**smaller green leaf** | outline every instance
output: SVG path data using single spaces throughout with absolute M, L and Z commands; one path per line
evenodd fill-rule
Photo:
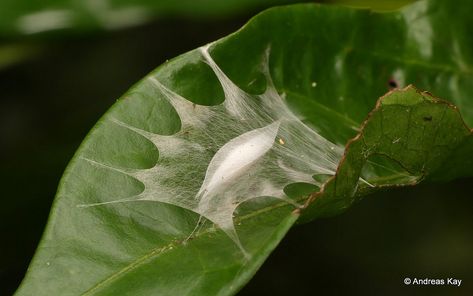
M 308 207 L 304 212 L 302 220 L 309 220 L 319 216 L 324 216 L 336 214 L 347 208 L 355 201 L 356 197 L 386 186 L 395 186 L 412 185 L 436 175 L 441 176 L 443 180 L 448 180 L 454 176 L 444 174 L 446 169 L 455 173 L 455 177 L 461 174 L 473 176 L 473 166 L 468 162 L 461 164 L 450 159 L 469 159 L 473 148 L 473 130 L 467 127 L 456 107 L 450 103 L 436 98 L 427 92 L 420 92 L 412 85 L 400 90 L 394 90 L 381 98 L 362 126 L 360 133 L 354 138 L 348 142 L 344 155 L 334 176 L 324 184 L 321 191 L 313 194 L 307 203 Z M 394 178 L 395 182 L 390 182 L 373 185 L 368 178 L 366 184 L 360 181 L 363 168 L 373 156 L 380 156 L 396 163 L 409 176 L 415 177 L 409 181 Z M 398 174 L 398 171 L 389 170 L 389 174 Z M 388 177 L 382 175 L 371 178 Z

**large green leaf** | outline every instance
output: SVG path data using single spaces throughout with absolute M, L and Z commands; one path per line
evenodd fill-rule
M 419 2 L 397 13 L 379 14 L 368 11 L 320 5 L 300 5 L 271 9 L 254 18 L 241 31 L 201 49 L 192 51 L 164 64 L 125 94 L 99 122 L 86 139 L 69 166 L 62 180 L 45 234 L 18 295 L 80 294 L 119 295 L 232 295 L 246 283 L 302 213 L 304 220 L 340 212 L 349 206 L 357 197 L 384 187 L 414 184 L 424 179 L 443 180 L 473 175 L 470 153 L 473 149 L 471 131 L 464 123 L 456 107 L 406 85 L 411 83 L 457 104 L 467 125 L 473 124 L 473 106 L 471 77 L 473 21 L 467 15 L 471 4 L 458 5 L 434 0 Z M 376 101 L 393 86 L 401 87 L 381 99 Z M 285 186 L 286 181 L 306 183 Z M 211 199 L 216 191 L 224 198 Z

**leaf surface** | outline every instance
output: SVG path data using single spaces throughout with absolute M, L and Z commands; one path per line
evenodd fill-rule
M 364 10 L 318 5 L 298 5 L 271 9 L 257 16 L 239 31 L 206 47 L 186 53 L 163 65 L 137 84 L 107 112 L 88 135 L 68 167 L 61 182 L 46 231 L 18 295 L 79 295 L 230 295 L 236 293 L 252 276 L 302 213 L 304 221 L 341 212 L 360 196 L 383 187 L 409 185 L 424 180 L 446 180 L 473 175 L 471 159 L 473 144 L 470 127 L 473 122 L 472 48 L 469 39 L 473 32 L 473 20 L 467 16 L 468 7 L 435 0 L 418 2 L 395 13 L 379 14 Z M 218 171 L 219 165 L 234 167 L 237 151 L 245 151 L 243 165 L 237 169 Z M 459 108 L 415 89 L 408 83 L 450 100 Z M 400 87 L 378 101 L 392 87 Z M 222 199 L 206 198 L 214 194 Z

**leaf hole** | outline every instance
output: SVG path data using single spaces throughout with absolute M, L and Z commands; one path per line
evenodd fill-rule
M 424 116 L 423 119 L 424 121 L 428 121 L 428 122 L 432 121 L 433 117 L 431 116 Z

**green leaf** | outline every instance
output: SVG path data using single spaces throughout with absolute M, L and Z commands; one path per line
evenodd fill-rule
M 473 149 L 473 131 L 467 127 L 456 107 L 450 103 L 435 98 L 427 92 L 422 93 L 411 86 L 391 92 L 382 97 L 363 125 L 360 133 L 348 143 L 344 156 L 339 165 L 336 175 L 326 182 L 321 190 L 311 196 L 307 202 L 308 207 L 304 211 L 304 216 L 302 220 L 322 216 L 332 215 L 340 212 L 349 207 L 355 200 L 357 195 L 365 194 L 383 187 L 409 185 L 413 185 L 435 174 L 444 180 L 452 176 L 445 173 L 446 168 L 450 169 L 455 177 L 468 176 L 473 175 L 473 167 L 470 160 L 462 164 L 450 162 L 452 158 L 456 159 L 461 158 L 467 160 Z M 374 155 L 397 164 L 400 170 L 390 169 L 370 180 L 368 185 L 359 181 L 364 167 Z M 403 172 L 404 179 L 400 179 L 399 174 Z
M 189 52 L 163 65 L 137 84 L 114 105 L 92 130 L 69 165 L 61 182 L 46 231 L 18 295 L 78 295 L 230 295 L 236 293 L 251 277 L 301 214 L 304 221 L 341 212 L 362 195 L 384 187 L 410 185 L 423 180 L 446 180 L 473 175 L 470 155 L 473 149 L 471 131 L 464 123 L 473 124 L 471 66 L 473 57 L 469 39 L 473 31 L 473 21 L 468 15 L 470 3 L 460 7 L 445 1 L 419 1 L 397 13 L 382 14 L 333 6 L 299 5 L 271 9 L 257 16 L 238 32 L 203 48 Z M 408 86 L 410 83 L 456 103 L 464 117 L 450 104 Z M 394 85 L 399 88 L 376 101 Z
M 382 12 L 383 11 L 390 11 L 398 9 L 402 7 L 415 1 L 416 0 L 325 0 L 325 2 L 330 3 L 349 6 L 349 7 L 366 8 L 370 8 L 374 10 Z

